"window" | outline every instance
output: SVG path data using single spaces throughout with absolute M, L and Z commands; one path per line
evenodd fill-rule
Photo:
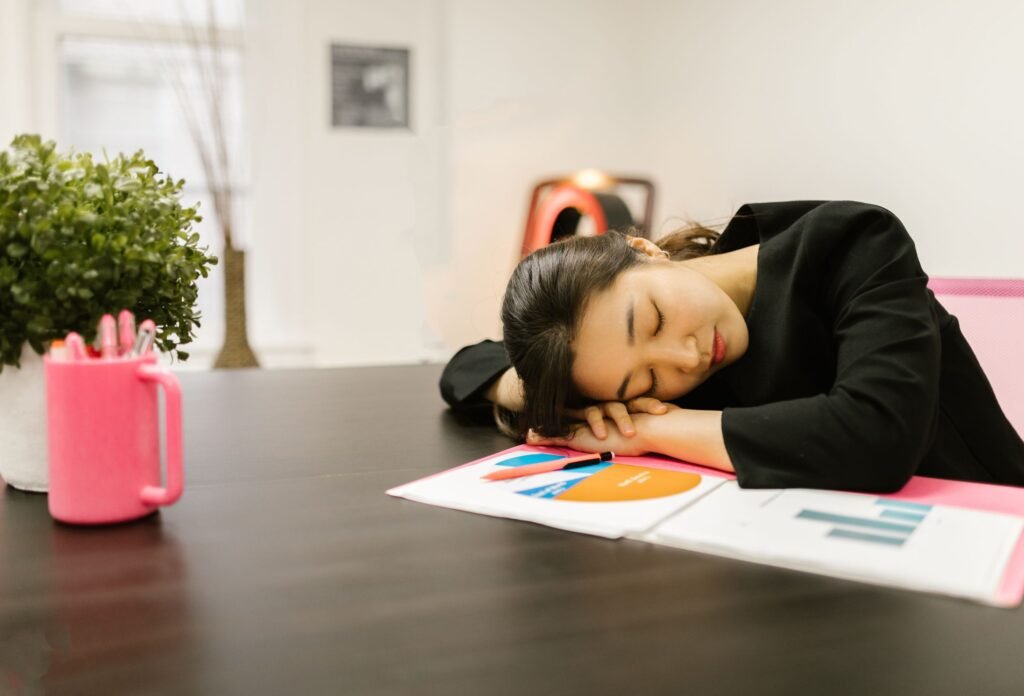
M 57 0 L 54 27 L 57 45 L 58 141 L 60 148 L 92 152 L 97 157 L 142 149 L 169 175 L 186 180 L 182 201 L 189 206 L 198 200 L 203 219 L 197 230 L 214 255 L 222 253 L 223 241 L 213 202 L 212 187 L 218 183 L 208 181 L 192 135 L 199 132 L 208 152 L 216 152 L 215 130 L 211 121 L 211 93 L 216 95 L 235 192 L 232 219 L 235 245 L 245 249 L 245 181 L 241 37 L 242 3 L 238 0 L 186 0 L 178 3 L 161 0 Z M 196 341 L 183 348 L 195 356 L 190 362 L 210 363 L 223 339 L 223 281 L 219 266 L 207 279 L 199 279 L 199 306 L 203 325 L 196 330 Z M 216 32 L 208 32 L 209 2 L 213 2 Z M 214 78 L 218 87 L 210 89 Z

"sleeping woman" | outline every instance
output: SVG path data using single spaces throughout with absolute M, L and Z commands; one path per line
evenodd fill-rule
M 599 237 L 575 237 L 540 249 L 520 262 L 508 283 L 502 309 L 504 343 L 486 341 L 463 349 L 452 358 L 441 378 L 441 395 L 456 410 L 488 405 L 527 442 L 630 455 L 652 452 L 735 473 L 741 486 L 752 488 L 808 487 L 880 492 L 897 491 L 914 475 L 1024 486 L 1024 442 L 1003 414 L 990 385 L 958 325 L 929 290 L 911 238 L 897 217 L 881 207 L 851 201 L 770 203 L 743 205 L 721 233 L 695 226 L 658 242 L 611 232 Z

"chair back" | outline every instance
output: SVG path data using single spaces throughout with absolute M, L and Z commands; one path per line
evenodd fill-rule
M 963 333 L 975 353 L 991 384 L 1004 413 L 1019 433 L 1024 437 L 1024 279 L 930 278 L 929 286 L 941 304 L 958 319 Z
M 561 184 L 553 189 L 538 204 L 535 197 L 528 215 L 529 220 L 521 251 L 523 257 L 544 246 L 563 237 L 573 236 L 580 219 L 585 215 L 593 219 L 595 235 L 605 234 L 606 230 L 631 227 L 633 222 L 629 209 L 619 197 L 613 194 L 591 191 L 572 184 Z

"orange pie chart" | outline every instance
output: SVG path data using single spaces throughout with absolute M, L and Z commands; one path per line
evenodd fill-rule
M 516 492 L 527 496 L 567 502 L 616 502 L 635 501 L 665 497 L 686 492 L 698 486 L 703 478 L 698 474 L 687 472 L 671 471 L 632 465 L 613 463 L 609 465 L 599 465 L 599 469 L 583 477 L 559 482 Z
M 556 499 L 564 501 L 593 502 L 632 501 L 670 496 L 688 491 L 699 485 L 702 477 L 698 474 L 687 472 L 670 471 L 620 464 L 612 465 L 587 477 L 561 494 L 557 495 Z

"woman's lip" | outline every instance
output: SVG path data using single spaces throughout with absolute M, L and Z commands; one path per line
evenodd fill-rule
M 724 359 L 726 352 L 726 347 L 724 339 L 719 332 L 715 328 L 713 342 L 713 351 L 711 365 L 713 366 L 718 364 Z

